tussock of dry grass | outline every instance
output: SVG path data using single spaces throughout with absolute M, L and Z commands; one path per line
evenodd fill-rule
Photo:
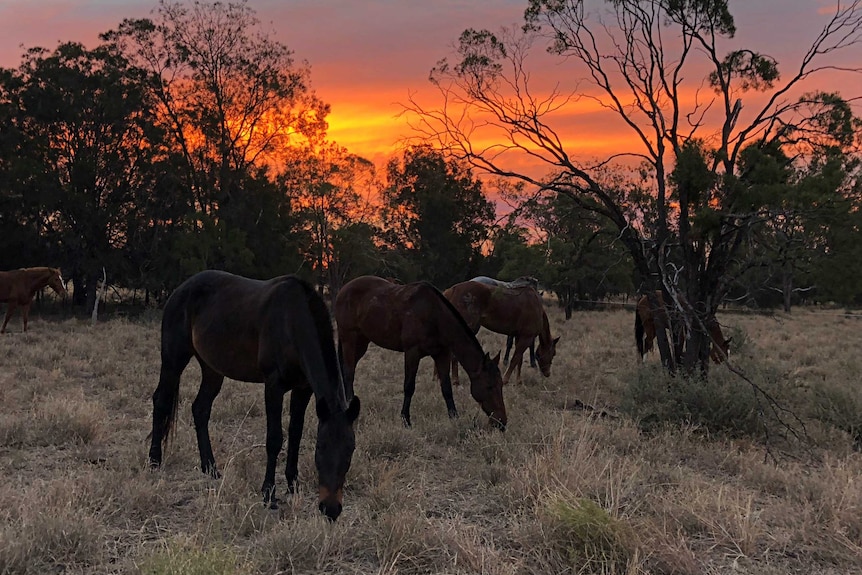
M 510 429 L 504 434 L 493 431 L 465 385 L 454 390 L 460 418 L 449 419 L 428 359 L 420 367 L 411 430 L 401 426 L 403 356 L 373 347 L 359 365 L 356 388 L 363 405 L 342 517 L 332 526 L 317 514 L 313 450 L 316 421 L 309 409 L 300 456 L 300 493 L 287 498 L 281 466 L 277 491 L 284 499 L 276 512 L 260 503 L 265 431 L 261 385 L 227 381 L 215 404 L 210 428 L 222 480 L 201 475 L 190 411 L 200 373 L 193 361 L 183 376 L 177 432 L 160 471 L 145 467 L 153 391 L 158 377 L 159 338 L 157 321 L 50 322 L 36 316 L 28 333 L 13 332 L 0 338 L 0 526 L 0 574 L 56 572 L 178 574 L 300 573 L 461 574 L 518 575 L 532 573 L 680 574 L 721 573 L 862 573 L 862 456 L 854 451 L 849 429 L 862 423 L 859 387 L 862 335 L 858 319 L 799 311 L 779 317 L 720 316 L 737 344 L 732 361 L 802 419 L 811 444 L 783 435 L 778 420 L 745 410 L 749 387 L 725 369 L 714 368 L 709 388 L 689 388 L 684 405 L 667 388 L 655 356 L 637 366 L 631 312 L 579 312 L 567 323 L 556 309 L 549 309 L 554 333 L 562 336 L 550 379 L 525 366 L 523 385 L 510 384 L 505 391 Z M 492 355 L 504 345 L 504 337 L 482 332 L 479 339 Z

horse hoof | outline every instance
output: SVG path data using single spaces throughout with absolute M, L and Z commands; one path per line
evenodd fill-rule
M 454 410 L 449 410 L 448 413 L 450 419 L 457 419 L 459 416 L 457 410 L 453 409 Z
M 412 424 L 409 418 L 403 415 L 402 415 L 401 419 L 402 419 L 403 426 L 406 428 L 411 428 Z

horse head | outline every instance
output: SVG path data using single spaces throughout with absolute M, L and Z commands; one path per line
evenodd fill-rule
M 710 356 L 714 363 L 718 364 L 722 363 L 725 359 L 730 357 L 730 345 L 732 338 L 724 339 L 723 337 L 715 342 L 714 342 L 710 350 Z
M 471 394 L 488 416 L 490 423 L 502 431 L 505 431 L 507 423 L 507 415 L 502 393 L 503 387 L 502 375 L 499 369 L 500 352 L 493 359 L 485 352 L 479 374 L 475 377 L 471 377 Z
M 48 279 L 48 284 L 56 293 L 62 297 L 67 297 L 67 292 L 62 277 L 60 270 L 57 268 L 51 268 L 51 273 Z
M 544 343 L 540 337 L 539 345 L 536 351 L 535 355 L 537 363 L 543 376 L 548 377 L 550 376 L 552 361 L 556 354 L 556 346 L 560 338 L 558 337 Z
M 319 476 L 319 510 L 331 521 L 336 520 L 342 511 L 343 488 L 355 448 L 354 424 L 359 414 L 360 404 L 358 396 L 354 396 L 346 410 L 333 413 L 323 398 L 317 401 L 318 428 L 315 461 Z
M 730 345 L 732 338 L 725 339 L 721 327 L 716 318 L 713 315 L 707 322 L 707 327 L 712 344 L 710 347 L 710 357 L 714 363 L 719 364 L 729 357 L 730 351 Z

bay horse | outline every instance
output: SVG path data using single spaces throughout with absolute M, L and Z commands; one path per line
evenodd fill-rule
M 478 276 L 469 280 L 485 284 L 490 286 L 501 287 L 512 289 L 528 286 L 538 291 L 539 280 L 534 277 L 530 276 L 521 276 L 512 281 L 508 282 L 485 276 Z M 508 365 L 511 351 L 515 340 L 515 335 L 507 335 L 504 359 L 504 364 Z M 530 368 L 536 368 L 535 353 L 535 338 L 529 342 L 529 352 Z
M 23 322 L 23 331 L 27 331 L 30 307 L 36 293 L 47 286 L 51 287 L 60 297 L 65 297 L 67 294 L 60 270 L 56 268 L 46 267 L 34 267 L 0 272 L 0 302 L 7 302 L 7 309 L 0 333 L 5 333 L 7 325 L 15 309 L 21 306 Z
M 491 286 L 471 280 L 456 284 L 444 291 L 444 295 L 461 314 L 475 335 L 482 326 L 493 332 L 515 336 L 515 349 L 510 363 L 503 377 L 504 384 L 508 383 L 513 371 L 517 368 L 517 381 L 521 382 L 521 365 L 524 352 L 532 341 L 538 336 L 539 345 L 536 351 L 536 359 L 541 373 L 546 377 L 550 376 L 551 365 L 559 338 L 552 338 L 548 319 L 543 307 L 541 297 L 536 290 L 528 286 L 513 288 Z M 457 364 L 452 361 L 452 380 L 458 384 Z
M 396 284 L 376 276 L 361 276 L 345 284 L 338 293 L 334 306 L 334 313 L 338 329 L 339 355 L 342 361 L 345 384 L 351 391 L 354 383 L 356 366 L 367 350 L 369 343 L 404 354 L 404 394 L 401 413 L 402 422 L 407 427 L 411 426 L 410 406 L 415 390 L 415 382 L 421 357 L 431 356 L 440 375 L 440 387 L 450 418 L 458 415 L 448 374 L 449 361 L 454 354 L 465 368 L 471 381 L 471 395 L 488 417 L 491 424 L 504 431 L 507 419 L 502 390 L 502 381 L 498 365 L 499 354 L 493 359 L 483 350 L 474 333 L 464 322 L 462 317 L 436 287 L 423 281 L 406 284 Z
M 285 473 L 289 493 L 294 493 L 298 475 L 298 454 L 306 409 L 312 395 L 316 398 L 318 424 L 315 460 L 319 478 L 319 510 L 333 522 L 342 511 L 343 487 L 355 447 L 354 423 L 359 413 L 359 398 L 346 395 L 335 346 L 330 314 L 323 300 L 310 285 L 296 276 L 286 275 L 264 281 L 246 278 L 221 271 L 207 270 L 190 277 L 173 292 L 165 304 L 161 328 L 161 365 L 159 383 L 153 395 L 153 421 L 149 459 L 152 468 L 162 464 L 162 448 L 173 428 L 178 408 L 180 376 L 193 356 L 198 360 L 202 374 L 200 387 L 192 406 L 202 471 L 219 478 L 209 435 L 208 424 L 214 399 L 220 392 L 224 378 L 264 384 L 267 462 L 262 491 L 265 504 L 277 509 L 275 493 L 275 468 L 283 440 L 282 421 L 283 398 L 286 392 L 291 391 L 287 454 Z
M 656 291 L 655 294 L 660 306 L 655 310 L 645 294 L 637 302 L 635 314 L 635 337 L 640 361 L 642 362 L 646 353 L 652 350 L 654 340 L 656 336 L 656 319 L 668 326 L 677 326 L 672 330 L 671 337 L 675 359 L 678 364 L 681 360 L 685 338 L 685 324 L 673 311 L 669 314 L 661 291 Z M 714 363 L 721 364 L 729 355 L 729 348 L 732 338 L 728 339 L 724 338 L 720 325 L 714 315 L 710 315 L 704 323 L 709 333 L 710 341 L 710 357 Z M 685 297 L 681 293 L 677 295 L 681 306 L 691 309 L 690 305 Z

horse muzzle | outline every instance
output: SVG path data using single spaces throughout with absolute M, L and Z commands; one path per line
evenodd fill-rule
M 507 424 L 506 421 L 501 419 L 497 417 L 492 413 L 488 415 L 490 425 L 502 432 L 505 432 Z
M 329 521 L 334 522 L 339 516 L 343 509 L 342 500 L 343 502 L 343 490 L 340 488 L 334 492 L 323 486 L 319 486 L 319 509 Z

